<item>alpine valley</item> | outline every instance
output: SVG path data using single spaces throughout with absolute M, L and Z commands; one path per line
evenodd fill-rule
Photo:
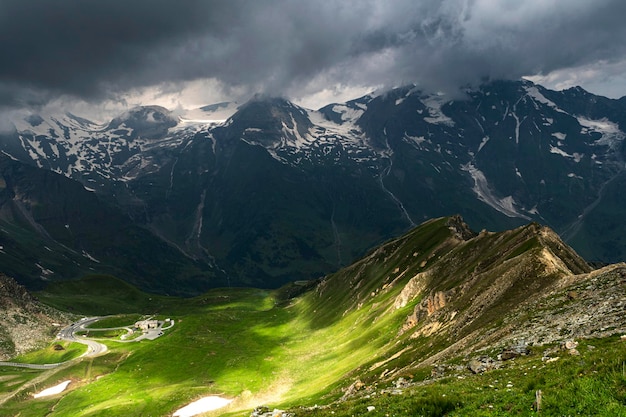
M 34 298 L 12 280 L 0 276 L 1 352 L 13 362 L 0 365 L 0 414 L 25 417 L 128 416 L 249 416 L 253 417 L 374 416 L 556 416 L 575 415 L 626 416 L 626 320 L 626 263 L 616 264 L 593 270 L 549 228 L 532 223 L 502 232 L 474 232 L 457 216 L 432 219 L 370 251 L 355 263 L 317 281 L 298 281 L 274 290 L 233 288 L 213 289 L 193 298 L 151 295 L 109 276 L 93 276 L 77 280 L 52 282 Z M 24 345 L 25 340 L 39 340 L 39 344 Z M 4 343 L 8 334 L 15 343 Z
M 106 123 L 97 124 L 73 115 L 32 114 L 14 122 L 14 130 L 1 134 L 0 261 L 5 273 L 36 290 L 46 281 L 80 277 L 89 273 L 111 273 L 148 291 L 191 296 L 212 287 L 235 286 L 275 288 L 288 282 L 318 278 L 349 264 L 378 244 L 432 218 L 460 214 L 473 229 L 503 230 L 533 221 L 549 226 L 588 261 L 604 264 L 626 259 L 626 225 L 624 217 L 626 98 L 614 100 L 596 96 L 577 87 L 557 93 L 525 80 L 492 82 L 453 100 L 445 96 L 423 94 L 417 87 L 409 86 L 312 111 L 279 98 L 257 96 L 245 104 L 222 103 L 201 108 L 184 117 L 157 106 L 137 107 Z

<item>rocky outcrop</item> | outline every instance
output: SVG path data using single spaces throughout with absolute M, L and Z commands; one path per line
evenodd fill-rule
M 426 287 L 428 283 L 430 275 L 429 271 L 419 273 L 412 278 L 408 282 L 400 293 L 396 298 L 394 305 L 394 307 L 396 310 L 404 307 L 421 294 Z
M 425 302 L 421 303 L 422 311 L 425 310 L 427 315 L 429 316 L 442 308 L 446 306 L 446 297 L 444 293 L 439 291 L 426 298 Z
M 407 318 L 400 331 L 401 334 L 413 328 L 422 320 L 427 317 L 429 317 L 446 306 L 446 297 L 445 293 L 441 291 L 438 291 L 425 298 L 422 302 L 415 306 L 414 311 Z
M 292 413 L 288 413 L 283 410 L 277 409 L 273 409 L 273 410 L 266 406 L 260 406 L 256 407 L 250 415 L 250 417 L 292 417 L 293 415 Z
M 453 233 L 454 237 L 462 241 L 466 241 L 471 239 L 477 235 L 464 221 L 460 215 L 455 215 L 450 217 L 447 223 L 448 227 Z
M 485 355 L 481 355 L 481 356 L 471 359 L 468 364 L 468 369 L 475 374 L 483 373 L 493 369 L 500 367 L 500 363 L 490 357 Z
M 546 292 L 543 297 L 531 301 L 522 309 L 511 314 L 510 321 L 515 322 L 530 315 L 529 321 L 522 326 L 515 326 L 513 331 L 504 341 L 515 339 L 524 339 L 530 344 L 559 343 L 573 345 L 572 340 L 584 338 L 597 338 L 626 333 L 626 322 L 623 317 L 626 306 L 626 264 L 622 263 L 605 267 L 587 274 L 569 276 L 556 283 L 551 291 Z M 566 350 L 576 349 L 574 345 Z
M 71 322 L 72 318 L 70 314 L 60 312 L 38 302 L 24 287 L 20 285 L 12 278 L 0 274 L 0 360 L 6 360 L 14 356 L 39 347 L 53 337 L 58 328 Z
M 3 274 L 0 274 L 0 311 L 16 307 L 27 309 L 33 307 L 36 302 L 34 298 L 25 288 L 17 283 L 14 279 Z

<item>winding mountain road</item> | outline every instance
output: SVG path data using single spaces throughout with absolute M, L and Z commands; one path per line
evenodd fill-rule
M 89 318 L 85 318 L 64 328 L 57 334 L 57 339 L 80 343 L 87 346 L 87 351 L 79 357 L 94 357 L 103 354 L 107 351 L 107 347 L 103 344 L 90 339 L 75 336 L 77 331 L 84 330 L 86 326 L 94 323 L 103 317 L 93 317 Z M 50 369 L 55 368 L 65 363 L 72 361 L 72 360 L 60 363 L 46 364 L 34 364 L 14 362 L 0 362 L 0 366 L 6 366 L 19 367 L 33 369 Z
M 51 364 L 34 364 L 11 362 L 0 362 L 0 366 L 18 367 L 45 371 L 16 390 L 0 395 L 0 407 L 2 405 L 19 393 L 31 388 L 44 381 L 54 374 L 70 365 L 77 358 L 64 362 Z M 87 351 L 79 357 L 92 357 L 100 355 L 107 351 L 107 347 L 100 343 L 81 337 L 76 337 L 75 332 L 82 329 L 89 324 L 91 324 L 100 319 L 102 317 L 93 317 L 91 318 L 85 318 L 64 328 L 58 333 L 57 338 L 87 345 Z
M 76 332 L 82 330 L 101 319 L 103 317 L 93 317 L 89 318 L 85 318 L 68 326 L 60 331 L 57 337 L 60 339 L 80 343 L 88 346 L 88 350 L 81 357 L 85 356 L 90 357 L 99 356 L 107 351 L 106 345 L 87 338 L 80 337 L 76 337 Z
M 18 367 L 45 371 L 17 389 L 13 391 L 5 393 L 0 393 L 0 407 L 2 405 L 19 393 L 32 388 L 46 380 L 53 375 L 72 365 L 73 362 L 80 358 L 100 356 L 108 351 L 107 346 L 92 339 L 77 335 L 76 333 L 83 330 L 87 330 L 88 326 L 105 317 L 85 317 L 77 322 L 73 323 L 59 331 L 56 339 L 85 344 L 88 350 L 79 357 L 65 362 L 49 364 L 33 364 L 13 362 L 0 362 L 0 366 Z M 143 331 L 142 335 L 128 342 L 138 341 L 144 339 L 153 340 L 164 334 L 163 330 L 169 329 L 174 326 L 174 321 L 169 319 L 165 321 L 159 321 L 157 327 L 148 329 Z M 118 327 L 117 329 L 127 328 L 125 327 Z M 169 321 L 169 326 L 164 325 Z

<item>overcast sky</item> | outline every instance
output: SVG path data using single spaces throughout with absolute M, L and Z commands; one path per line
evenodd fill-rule
M 231 99 L 241 100 L 256 92 L 283 96 L 312 107 L 356 97 L 373 89 L 416 83 L 427 91 L 442 91 L 452 94 L 461 86 L 476 85 L 487 79 L 518 79 L 525 75 L 553 89 L 579 85 L 595 93 L 617 98 L 626 95 L 626 0 L 219 0 L 4 0 L 0 1 L 0 107 L 5 109 L 54 105 L 82 109 L 86 112 L 114 110 L 120 107 L 158 102 L 171 107 L 190 107 Z

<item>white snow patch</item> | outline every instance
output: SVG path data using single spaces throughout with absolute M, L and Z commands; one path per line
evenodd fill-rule
M 54 272 L 53 271 L 49 269 L 44 267 L 38 263 L 34 264 L 41 270 L 41 277 L 47 277 L 50 275 L 54 274 Z
M 566 175 L 570 178 L 583 179 L 583 177 L 579 176 L 574 173 L 569 173 Z
M 427 106 L 430 117 L 425 117 L 424 120 L 429 123 L 434 124 L 441 124 L 450 126 L 454 126 L 454 121 L 449 117 L 444 114 L 441 109 L 443 105 L 447 102 L 442 94 L 437 94 L 422 98 L 422 102 Z
M 15 161 L 17 161 L 19 160 L 5 151 L 4 150 L 0 152 L 2 152 L 2 154 L 3 154 L 10 158 L 11 159 Z
M 186 406 L 181 408 L 174 413 L 172 417 L 190 417 L 206 412 L 214 410 L 225 407 L 233 401 L 232 399 L 228 399 L 216 396 L 209 396 L 201 398 L 201 399 L 191 403 Z
M 526 116 L 520 121 L 518 117 L 515 112 L 509 114 L 514 118 L 516 122 L 515 133 L 515 143 L 519 145 L 520 128 L 521 124 L 526 120 Z M 516 104 L 514 107 L 514 112 L 516 109 Z
M 431 142 L 424 137 L 422 136 L 412 136 L 408 135 L 405 131 L 404 139 L 408 142 L 417 145 L 417 147 L 421 149 L 423 143 L 429 143 Z
M 331 109 L 335 112 L 341 114 L 342 121 L 348 121 L 353 122 L 357 120 L 364 112 L 362 108 L 356 109 L 352 108 L 345 105 L 336 105 Z
M 285 135 L 296 140 L 292 141 L 292 146 L 298 149 L 302 148 L 307 145 L 315 139 L 309 134 L 307 134 L 307 137 L 302 137 L 299 131 L 297 123 L 293 116 L 294 115 L 290 115 L 291 120 L 292 128 L 289 128 L 289 126 L 283 122 L 282 125 L 283 126 L 282 130 Z
M 478 148 L 477 153 L 481 151 L 482 149 L 490 139 L 489 136 L 485 136 L 482 140 Z
M 553 136 L 559 140 L 561 141 L 566 139 L 567 135 L 563 133 L 557 132 L 555 133 L 553 133 L 552 136 Z
M 353 144 L 365 144 L 360 134 L 361 131 L 359 127 L 350 120 L 346 123 L 338 124 L 325 118 L 323 114 L 320 111 L 306 110 L 310 121 L 316 126 L 325 129 L 324 136 L 341 136 L 343 140 L 352 139 Z
M 576 118 L 580 124 L 584 127 L 594 131 L 610 134 L 614 134 L 621 133 L 617 124 L 605 118 L 598 120 L 593 120 L 580 116 Z
M 146 120 L 151 123 L 157 123 L 157 121 L 154 117 L 154 111 L 149 111 L 146 116 Z
M 553 146 L 551 144 L 550 149 L 550 153 L 551 153 L 563 156 L 564 157 L 572 157 L 572 156 L 561 149 Z
M 571 154 L 569 154 L 561 149 L 550 145 L 550 153 L 556 154 L 564 157 L 574 159 L 575 162 L 578 163 L 581 161 L 584 156 L 584 154 L 577 153 Z
M 83 256 L 89 259 L 94 262 L 99 263 L 101 262 L 95 258 L 85 251 L 83 249 L 82 254 Z
M 469 173 L 474 181 L 474 185 L 473 190 L 479 199 L 498 211 L 509 217 L 518 218 L 529 220 L 529 218 L 517 211 L 515 207 L 516 203 L 512 196 L 501 198 L 496 197 L 492 192 L 486 177 L 485 175 L 470 162 L 460 168 Z
M 184 130 L 190 127 L 184 125 L 199 125 L 200 131 L 202 127 L 218 125 L 225 123 L 227 119 L 186 119 L 181 117 L 178 121 L 183 125 L 179 127 Z M 175 127 L 170 129 L 179 130 L 176 125 Z
M 513 213 L 517 213 L 515 207 L 514 208 L 515 202 L 512 196 L 508 196 L 499 200 L 501 207 L 505 208 L 507 212 Z
M 583 126 L 581 133 L 597 132 L 603 135 L 601 138 L 594 143 L 601 146 L 607 146 L 615 151 L 626 136 L 619 128 L 618 124 L 611 121 L 606 118 L 598 120 L 592 120 L 578 115 L 577 119 L 580 125 Z
M 405 99 L 404 97 L 402 98 L 400 98 L 395 101 L 395 105 L 397 106 L 401 104 Z
M 34 398 L 38 398 L 48 396 L 55 395 L 60 393 L 64 391 L 71 382 L 71 380 L 67 380 L 53 387 L 44 390 L 38 393 L 34 394 L 33 393 Z
M 550 107 L 559 112 L 567 114 L 567 113 L 558 107 L 555 103 L 551 101 L 541 94 L 536 86 L 532 86 L 530 87 L 526 87 L 526 90 L 529 96 L 533 98 L 534 100 Z

